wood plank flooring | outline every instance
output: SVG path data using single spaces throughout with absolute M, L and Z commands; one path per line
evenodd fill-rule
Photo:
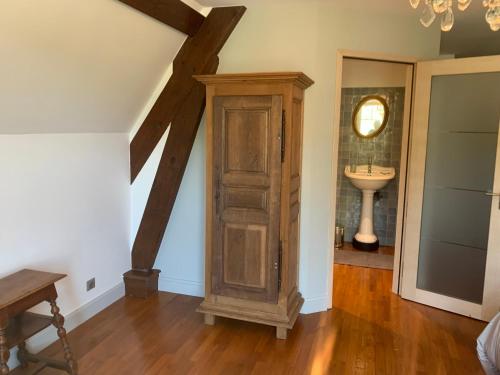
M 392 277 L 391 271 L 340 265 L 335 265 L 334 309 L 328 312 L 300 316 L 287 341 L 276 340 L 274 328 L 259 325 L 218 318 L 214 327 L 204 326 L 203 317 L 194 311 L 202 299 L 163 293 L 146 301 L 134 299 L 122 299 L 70 333 L 69 338 L 78 359 L 81 374 L 152 374 L 333 374 L 468 374 L 482 374 L 475 352 L 475 339 L 486 324 L 481 322 L 403 300 L 390 292 Z M 44 351 L 45 354 L 62 356 L 60 345 L 56 343 Z M 40 374 L 57 374 L 52 369 Z

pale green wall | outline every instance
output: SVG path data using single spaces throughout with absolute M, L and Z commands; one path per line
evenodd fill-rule
M 429 59 L 437 57 L 439 50 L 439 30 L 435 28 L 428 30 L 419 25 L 417 15 L 411 11 L 405 19 L 395 15 L 354 12 L 350 10 L 344 10 L 330 1 L 311 1 L 271 4 L 271 1 L 250 6 L 220 55 L 220 72 L 303 71 L 317 82 L 307 91 L 305 113 L 300 274 L 300 288 L 306 299 L 305 312 L 324 310 L 328 304 L 328 254 L 332 244 L 330 232 L 331 222 L 332 157 L 336 50 L 343 49 L 373 51 L 416 56 Z M 163 268 L 162 278 L 166 281 L 178 280 L 186 285 L 186 291 L 198 290 L 202 294 L 203 239 L 193 239 L 192 233 L 203 233 L 203 228 L 193 228 L 194 223 L 201 226 L 204 209 L 193 205 L 189 219 L 174 210 L 169 227 L 178 228 L 174 233 L 168 229 L 156 267 Z M 197 140 L 178 199 L 177 207 L 185 206 L 190 196 L 199 197 L 204 188 L 203 184 L 187 184 L 188 181 L 197 181 L 204 176 L 204 166 L 200 157 L 205 151 L 204 145 Z M 182 292 L 182 287 L 174 290 Z

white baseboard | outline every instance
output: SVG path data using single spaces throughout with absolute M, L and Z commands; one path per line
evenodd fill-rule
M 83 305 L 74 311 L 65 316 L 65 329 L 69 332 L 112 304 L 125 295 L 125 290 L 124 283 L 120 282 L 119 284 L 103 293 L 94 299 Z M 58 340 L 58 336 L 54 327 L 49 327 L 31 338 L 31 339 L 27 341 L 27 346 L 29 350 L 35 353 L 42 350 Z M 18 362 L 16 358 L 17 350 L 13 349 L 11 352 L 11 356 L 9 362 L 9 367 L 12 369 L 18 366 Z
M 69 332 L 77 327 L 124 296 L 125 290 L 123 282 L 119 284 L 72 312 L 65 317 L 65 328 Z M 167 277 L 159 277 L 159 290 L 174 293 L 202 297 L 204 296 L 204 288 L 203 283 L 194 281 Z M 29 350 L 37 353 L 58 340 L 57 334 L 54 327 L 49 327 L 32 338 L 27 342 Z M 307 299 L 306 298 L 300 314 L 308 314 L 317 312 L 326 311 L 328 306 L 328 300 L 327 296 L 313 298 Z M 9 361 L 9 367 L 13 370 L 18 364 L 16 357 L 17 349 L 11 350 L 11 357 Z
M 305 298 L 305 300 L 302 308 L 300 312 L 302 314 L 308 314 L 327 311 L 329 306 L 328 301 L 328 297 L 326 296 L 319 296 L 321 297 L 309 298 Z
M 159 279 L 159 283 L 158 287 L 160 291 L 186 295 L 200 297 L 204 297 L 204 283 L 200 282 L 189 280 L 174 278 L 160 275 Z
M 199 297 L 204 297 L 204 287 L 203 283 L 195 281 L 175 278 L 160 275 L 159 280 L 159 284 L 158 286 L 160 291 L 173 293 Z M 328 310 L 328 296 L 319 296 L 321 297 L 310 298 L 306 298 L 303 306 L 300 312 L 302 314 L 308 314 L 326 311 Z
M 167 292 L 199 297 L 204 297 L 204 284 L 196 281 L 160 276 L 159 279 L 159 290 Z M 302 314 L 308 314 L 327 311 L 329 306 L 328 301 L 328 296 L 323 296 L 312 298 L 306 298 L 303 306 L 300 312 Z M 94 312 L 95 314 L 101 310 Z M 122 298 L 120 296 L 116 299 Z M 91 317 L 90 315 L 87 319 Z

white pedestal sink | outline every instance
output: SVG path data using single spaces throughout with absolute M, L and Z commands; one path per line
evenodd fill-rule
M 355 187 L 361 190 L 363 195 L 362 202 L 362 207 L 359 231 L 354 237 L 353 242 L 353 247 L 363 250 L 376 250 L 378 247 L 378 239 L 373 230 L 373 199 L 374 193 L 387 185 L 390 180 L 394 179 L 396 170 L 392 167 L 388 168 L 372 165 L 371 168 L 367 165 L 362 165 L 357 167 L 355 172 L 351 172 L 350 166 L 346 166 L 345 171 L 345 175 Z

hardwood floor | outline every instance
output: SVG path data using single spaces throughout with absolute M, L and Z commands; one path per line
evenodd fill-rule
M 78 359 L 81 374 L 258 374 L 406 374 L 481 374 L 480 366 L 475 354 L 475 339 L 486 324 L 474 320 L 403 300 L 391 293 L 391 271 L 335 265 L 334 309 L 328 312 L 300 316 L 287 341 L 276 340 L 274 328 L 260 325 L 218 318 L 215 326 L 204 326 L 202 316 L 194 311 L 202 299 L 163 293 L 146 301 L 123 298 L 69 334 L 69 339 Z M 44 354 L 63 354 L 57 343 L 45 350 Z M 56 374 L 51 370 L 41 374 Z

